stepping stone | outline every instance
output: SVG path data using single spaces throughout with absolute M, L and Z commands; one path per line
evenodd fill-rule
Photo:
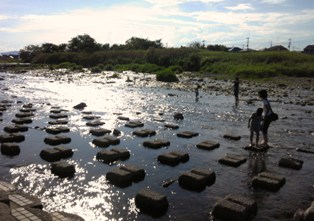
M 216 176 L 214 172 L 210 170 L 201 168 L 199 168 L 183 173 L 179 178 L 179 184 L 182 188 L 190 190 L 199 192 L 205 189 L 207 185 L 208 186 L 211 185 L 215 182 Z
M 116 168 L 111 171 L 107 172 L 106 177 L 107 180 L 113 184 L 119 187 L 123 188 L 131 185 L 132 183 L 133 176 L 131 172 L 118 168 Z
M 19 155 L 20 151 L 20 149 L 18 145 L 10 143 L 2 143 L 1 146 L 1 154 L 9 156 L 14 156 Z
M 148 129 L 144 129 L 140 130 L 137 130 L 133 132 L 133 136 L 134 135 L 141 137 L 146 137 L 156 135 L 156 131 Z
M 208 141 L 204 141 L 196 145 L 197 148 L 207 150 L 212 150 L 218 148 L 219 148 L 220 144 L 214 141 L 206 140 Z
M 56 175 L 60 177 L 61 178 L 69 177 L 73 177 L 75 173 L 75 166 L 70 164 L 66 162 L 56 162 L 51 164 L 51 172 Z
M 143 127 L 144 125 L 145 124 L 139 121 L 130 121 L 124 125 L 127 127 L 134 128 L 139 127 Z
M 19 125 L 11 125 L 4 127 L 4 131 L 9 133 L 13 133 L 22 132 L 28 131 L 28 127 L 27 126 Z
M 164 119 L 154 118 L 153 121 L 161 122 L 165 122 L 165 120 Z
M 66 212 L 56 211 L 58 212 L 54 212 L 50 213 L 51 217 L 52 217 L 52 221 L 83 221 L 85 220 L 81 217 L 75 214 L 65 213 Z
M 128 121 L 131 120 L 127 117 L 122 116 L 118 116 L 119 121 L 120 120 Z
M 21 118 L 17 119 L 13 119 L 12 122 L 16 124 L 28 124 L 32 123 L 32 119 L 28 118 Z
M 29 113 L 26 112 L 22 113 L 17 113 L 15 116 L 15 117 L 20 118 L 28 118 L 34 116 L 34 114 L 33 113 Z
M 66 136 L 61 135 L 58 135 L 54 136 L 46 137 L 44 140 L 45 143 L 51 145 L 55 146 L 57 145 L 70 143 L 71 142 L 71 138 Z
M 241 136 L 234 135 L 230 134 L 225 134 L 223 137 L 227 139 L 236 140 L 240 140 L 241 138 Z
M 25 107 L 21 109 L 18 111 L 22 112 L 31 113 L 29 112 L 34 112 L 37 110 L 33 108 L 25 108 Z
M 128 149 L 118 148 L 113 148 L 110 150 L 103 150 L 98 152 L 95 159 L 100 160 L 107 164 L 112 163 L 118 160 L 125 160 L 129 158 L 130 156 L 130 151 L 126 150 Z
M 58 161 L 61 159 L 68 158 L 72 156 L 73 155 L 73 151 L 72 149 L 61 146 L 53 148 L 49 148 L 43 149 L 40 153 L 40 157 L 45 160 L 49 162 L 53 162 Z
M 303 147 L 295 149 L 300 152 L 309 153 L 310 154 L 314 154 L 314 150 L 309 148 Z
M 233 154 L 225 154 L 227 155 L 218 160 L 219 163 L 224 164 L 230 166 L 237 167 L 246 162 L 246 158 L 242 156 Z
M 94 115 L 87 115 L 83 116 L 83 119 L 88 120 L 95 120 L 100 118 L 100 116 Z
M 95 129 L 91 129 L 90 132 L 92 135 L 97 136 L 102 136 L 106 134 L 110 134 L 111 132 L 112 131 L 107 129 L 101 128 L 97 128 Z
M 46 128 L 46 132 L 50 134 L 56 134 L 68 132 L 71 130 L 67 127 L 63 126 L 58 126 L 56 127 L 48 127 Z
M 281 158 L 278 164 L 281 167 L 289 168 L 297 170 L 300 170 L 302 168 L 303 162 L 302 160 L 295 159 L 291 157 L 287 157 L 285 158 Z
M 59 114 L 63 111 L 59 109 L 54 109 L 49 111 L 51 112 L 49 113 L 58 114 Z
M 138 168 L 137 166 L 131 165 L 124 165 L 120 166 L 120 169 L 125 170 L 129 172 L 133 175 L 132 181 L 134 182 L 138 182 L 144 180 L 145 176 L 145 172 L 144 169 Z
M 74 106 L 73 107 L 73 108 L 78 110 L 82 110 L 86 107 L 87 107 L 86 103 L 82 102 Z
M 156 140 L 152 140 L 146 141 L 143 142 L 143 146 L 151 148 L 156 149 L 167 146 L 171 145 L 170 144 L 170 142 L 168 141 L 157 139 Z
M 104 125 L 105 123 L 101 121 L 97 120 L 89 122 L 86 123 L 87 126 L 92 126 L 92 127 Z
M 246 221 L 253 220 L 257 213 L 257 203 L 253 200 L 247 197 L 245 197 L 237 195 L 228 195 L 228 196 L 217 202 L 214 206 L 212 212 L 213 217 L 218 220 L 223 220 L 242 221 Z
M 175 152 L 171 152 L 162 154 L 157 157 L 157 159 L 160 163 L 165 164 L 172 166 L 176 166 L 177 165 L 181 162 L 187 162 L 189 159 L 189 155 L 186 153 L 181 152 L 177 151 Z
M 64 114 L 52 114 L 48 116 L 51 118 L 54 119 L 68 118 L 68 115 Z
M 91 115 L 92 113 L 92 111 L 82 111 L 81 113 L 85 115 Z
M 177 120 L 183 120 L 184 118 L 183 114 L 181 113 L 175 113 L 174 115 L 174 119 Z
M 167 128 L 173 129 L 177 129 L 180 127 L 178 125 L 172 124 L 165 124 L 164 127 Z
M 101 138 L 97 138 L 92 141 L 93 144 L 99 147 L 108 147 L 110 145 L 118 145 L 120 143 L 120 139 L 117 138 L 113 136 L 107 135 Z
M 135 202 L 136 206 L 141 210 L 139 211 L 152 215 L 153 217 L 157 217 L 161 216 L 166 213 L 167 210 L 169 205 L 168 201 L 166 196 L 159 193 L 146 188 L 147 189 L 143 189 L 136 194 L 135 198 Z
M 63 125 L 68 124 L 68 121 L 66 120 L 57 120 L 53 121 L 49 121 L 48 124 L 53 125 L 61 125 L 59 124 Z
M 12 133 L 10 134 L 0 134 L 0 143 L 8 143 L 17 142 L 15 143 L 23 142 L 25 140 L 25 136 L 21 134 L 17 133 Z
M 9 194 L 8 198 L 10 201 L 10 206 L 11 208 L 22 207 L 29 207 L 38 209 L 42 209 L 43 207 L 43 206 L 39 199 L 35 198 L 36 197 L 31 197 L 27 195 L 22 195 L 14 193 L 13 194 Z M 13 204 L 15 205 L 12 205 Z
M 285 179 L 284 177 L 273 173 L 267 172 L 264 172 L 260 173 L 252 179 L 252 184 L 254 187 L 258 187 L 269 190 L 274 191 L 278 191 L 285 183 Z
M 16 187 L 12 184 L 1 181 L 0 182 L 0 191 L 7 192 L 5 193 L 12 192 L 16 191 Z M 2 200 L 0 200 L 1 201 L 2 203 Z M 1 196 L 0 198 L 1 199 Z
M 269 146 L 267 145 L 260 145 L 257 147 L 254 145 L 250 146 L 252 145 L 247 145 L 249 146 L 245 146 L 244 149 L 251 151 L 258 152 L 264 152 L 268 150 L 269 148 Z
M 186 138 L 191 138 L 199 135 L 199 133 L 190 131 L 185 131 L 177 133 L 178 138 L 179 137 Z

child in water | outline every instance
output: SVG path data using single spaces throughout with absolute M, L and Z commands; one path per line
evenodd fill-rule
M 259 133 L 261 129 L 261 121 L 263 120 L 262 116 L 263 110 L 262 108 L 258 108 L 255 113 L 253 113 L 249 119 L 248 126 L 248 127 L 250 130 L 250 146 L 254 146 L 253 141 L 254 131 L 256 135 L 256 147 L 258 146 L 259 138 Z

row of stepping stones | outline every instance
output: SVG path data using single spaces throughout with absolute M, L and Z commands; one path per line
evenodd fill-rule
M 15 220 L 24 221 L 30 220 L 33 221 L 41 221 L 39 220 L 51 221 L 55 220 L 70 221 L 76 220 L 77 221 L 84 221 L 84 219 L 76 215 L 60 211 L 56 211 L 52 213 L 45 212 L 43 209 L 43 205 L 38 198 L 27 194 L 22 193 L 16 189 L 14 185 L 4 182 L 0 181 L 0 220 L 7 221 L 17 221 Z

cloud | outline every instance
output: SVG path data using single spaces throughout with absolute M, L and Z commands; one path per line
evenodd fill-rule
M 286 2 L 286 0 L 262 0 L 262 3 L 275 4 L 280 4 Z
M 225 8 L 233 11 L 247 10 L 249 10 L 253 9 L 250 4 L 239 4 L 236 6 L 230 6 Z

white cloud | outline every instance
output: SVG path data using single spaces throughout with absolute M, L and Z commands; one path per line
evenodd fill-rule
M 237 6 L 233 6 L 227 7 L 225 8 L 233 11 L 245 10 L 249 10 L 253 9 L 250 4 L 238 4 Z
M 280 4 L 286 2 L 286 0 L 262 0 L 263 3 L 274 4 Z

